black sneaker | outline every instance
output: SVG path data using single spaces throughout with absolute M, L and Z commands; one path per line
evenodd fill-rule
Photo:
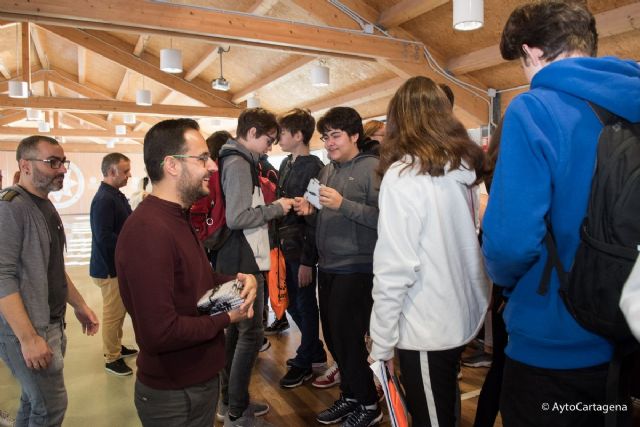
M 372 426 L 378 424 L 382 420 L 383 416 L 380 406 L 377 406 L 376 409 L 368 409 L 363 405 L 358 405 L 355 411 L 353 411 L 342 425 L 342 427 L 365 427 Z
M 138 350 L 136 349 L 130 349 L 124 346 L 121 346 L 121 355 L 123 358 L 130 357 L 131 357 L 138 354 Z
M 271 325 L 267 326 L 264 330 L 264 335 L 268 336 L 278 334 L 290 328 L 290 326 L 286 316 L 283 316 L 282 319 L 276 319 Z
M 109 373 L 119 376 L 125 376 L 132 375 L 133 372 L 131 368 L 126 364 L 122 358 L 113 361 L 105 364 L 105 370 Z
M 303 384 L 303 382 L 308 380 L 312 378 L 313 374 L 311 369 L 307 368 L 308 369 L 292 366 L 285 375 L 281 378 L 280 382 L 280 386 L 284 388 L 294 388 Z
M 319 413 L 316 418 L 319 423 L 327 425 L 331 424 L 335 424 L 350 416 L 358 407 L 357 401 L 348 400 L 341 395 L 339 399 L 335 401 L 333 405 L 327 409 Z

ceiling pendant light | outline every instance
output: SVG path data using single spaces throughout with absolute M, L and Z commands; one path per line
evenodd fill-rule
M 259 108 L 261 105 L 260 99 L 255 94 L 253 95 L 247 99 L 247 108 Z
M 8 82 L 9 90 L 9 97 L 14 98 L 28 98 L 28 83 L 25 81 L 13 80 Z
M 213 89 L 224 91 L 228 91 L 230 88 L 230 84 L 223 76 L 223 69 L 222 54 L 230 51 L 230 46 L 226 50 L 221 47 L 218 47 L 218 51 L 220 58 L 220 76 L 212 81 L 211 85 Z
M 453 0 L 453 28 L 460 31 L 469 31 L 481 28 L 484 24 L 484 13 L 483 0 Z
M 39 121 L 44 119 L 44 112 L 41 110 L 31 108 L 27 108 L 26 111 L 27 121 Z
M 38 123 L 38 132 L 45 133 L 46 133 L 50 132 L 51 128 L 49 123 L 48 122 L 44 120 L 40 120 Z
M 127 129 L 126 125 L 116 125 L 115 128 L 115 134 L 119 136 L 121 136 L 126 135 L 127 131 Z
M 106 144 L 106 148 L 111 149 L 113 149 L 115 147 L 116 139 L 109 139 Z
M 135 114 L 124 114 L 123 119 L 123 123 L 132 125 L 136 123 L 136 118 Z
M 171 42 L 171 48 L 160 49 L 160 69 L 165 72 L 170 73 L 180 73 L 183 71 L 182 64 L 182 54 L 181 50 L 172 48 L 172 39 Z
M 326 61 L 323 59 L 321 59 L 318 64 L 313 65 L 311 72 L 311 78 L 312 86 L 317 87 L 324 87 L 329 85 L 330 81 L 330 69 L 326 65 Z
M 138 89 L 136 92 L 136 104 L 140 106 L 152 106 L 151 93 L 149 90 L 143 89 Z

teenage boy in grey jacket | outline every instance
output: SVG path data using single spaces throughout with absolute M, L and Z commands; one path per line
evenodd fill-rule
M 66 241 L 62 221 L 48 197 L 49 192 L 60 190 L 69 164 L 62 148 L 54 138 L 36 135 L 23 139 L 18 146 L 16 156 L 20 170 L 19 183 L 0 192 L 0 233 L 3 237 L 0 247 L 0 355 L 22 387 L 21 401 L 16 418 L 16 425 L 37 425 L 58 426 L 62 424 L 67 405 L 67 397 L 63 374 L 63 360 L 66 344 L 64 322 L 67 302 L 72 306 L 85 334 L 94 335 L 98 330 L 99 319 L 88 306 L 65 271 L 63 252 Z
M 360 153 L 358 144 L 363 138 L 362 119 L 354 109 L 347 107 L 337 107 L 330 110 L 318 121 L 317 129 L 321 134 L 331 163 L 323 168 L 319 176 L 321 186 L 319 198 L 322 209 L 317 210 L 316 237 L 319 258 L 318 265 L 318 281 L 320 313 L 324 337 L 329 348 L 333 349 L 339 366 L 342 380 L 340 386 L 342 395 L 332 406 L 318 414 L 317 421 L 323 424 L 332 424 L 345 420 L 343 426 L 351 427 L 372 425 L 382 420 L 382 413 L 377 404 L 377 396 L 372 374 L 367 361 L 368 355 L 363 337 L 368 330 L 373 301 L 371 294 L 373 282 L 373 253 L 377 237 L 379 177 L 376 172 L 378 158 L 372 154 Z M 295 210 L 300 214 L 311 214 L 314 210 L 303 198 L 296 198 Z
M 231 231 L 231 235 L 217 254 L 216 270 L 224 274 L 235 274 L 241 271 L 254 274 L 258 280 L 257 296 L 253 307 L 255 313 L 263 313 L 264 278 L 261 272 L 270 270 L 270 251 L 267 224 L 270 220 L 284 216 L 292 207 L 293 199 L 282 198 L 266 206 L 257 178 L 257 164 L 262 153 L 279 138 L 279 128 L 275 115 L 261 108 L 246 109 L 239 117 L 235 140 L 231 139 L 221 148 L 218 159 L 221 177 L 221 184 L 225 199 L 225 211 L 226 223 Z M 224 418 L 224 426 L 236 426 L 255 425 L 254 417 L 265 414 L 270 410 L 267 404 L 249 401 L 249 386 L 252 369 L 263 341 L 264 334 L 261 316 L 256 315 L 251 318 L 229 326 L 226 335 L 226 365 L 221 378 L 222 397 L 218 412 L 218 419 Z

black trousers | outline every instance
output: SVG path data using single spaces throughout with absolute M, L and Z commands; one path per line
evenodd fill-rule
M 378 401 L 372 372 L 367 361 L 368 355 L 365 344 L 364 337 L 369 328 L 369 323 L 373 302 L 371 293 L 373 282 L 373 274 L 365 273 L 333 274 L 320 271 L 318 275 L 318 286 L 320 315 L 324 337 L 328 348 L 340 367 L 341 381 L 340 387 L 344 397 L 356 399 L 360 404 L 370 405 Z
M 499 410 L 499 407 L 505 360 L 505 350 L 508 339 L 505 323 L 500 308 L 505 300 L 502 294 L 502 289 L 494 285 L 493 298 L 491 312 L 491 319 L 493 342 L 492 364 L 485 378 L 480 394 L 473 427 L 493 427 Z
M 613 411 L 601 408 L 606 404 L 606 385 L 608 364 L 579 369 L 561 370 L 538 368 L 521 363 L 507 357 L 505 363 L 500 408 L 504 427 L 604 427 L 604 413 Z M 614 410 L 617 415 L 618 426 L 630 426 L 631 402 L 625 402 L 628 411 Z
M 412 427 L 428 427 L 432 426 L 447 427 L 454 427 L 459 424 L 460 400 L 460 395 L 457 378 L 458 363 L 465 346 L 441 351 L 428 351 L 398 350 L 401 374 L 401 381 L 405 391 L 407 408 L 412 418 Z

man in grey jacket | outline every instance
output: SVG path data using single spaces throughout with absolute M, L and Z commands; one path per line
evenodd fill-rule
M 21 402 L 16 419 L 16 425 L 41 425 L 56 426 L 61 425 L 68 404 L 63 375 L 63 358 L 66 346 L 66 337 L 64 331 L 66 304 L 70 303 L 86 335 L 94 335 L 98 330 L 98 318 L 88 306 L 65 271 L 63 253 L 66 241 L 62 221 L 48 197 L 49 192 L 60 190 L 69 164 L 62 148 L 55 139 L 43 136 L 30 136 L 20 141 L 16 156 L 20 170 L 19 184 L 0 192 L 0 220 L 3 243 L 0 247 L 0 355 L 22 386 Z
M 264 276 L 260 273 L 270 270 L 270 251 L 267 224 L 270 220 L 284 216 L 292 207 L 294 200 L 282 198 L 266 206 L 257 175 L 257 163 L 262 153 L 278 139 L 279 129 L 275 114 L 260 108 L 246 109 L 239 117 L 235 141 L 231 139 L 221 148 L 218 159 L 221 177 L 221 184 L 225 199 L 225 210 L 226 224 L 231 231 L 231 235 L 217 254 L 216 271 L 225 274 L 244 272 L 254 274 L 258 282 L 257 296 L 253 308 L 255 313 L 262 313 L 264 301 Z M 222 394 L 217 417 L 224 420 L 225 427 L 255 425 L 255 416 L 265 415 L 269 410 L 268 404 L 249 401 L 249 384 L 252 369 L 263 341 L 264 334 L 261 316 L 257 315 L 252 318 L 230 325 L 227 329 L 225 346 L 226 350 L 226 366 L 221 379 Z

